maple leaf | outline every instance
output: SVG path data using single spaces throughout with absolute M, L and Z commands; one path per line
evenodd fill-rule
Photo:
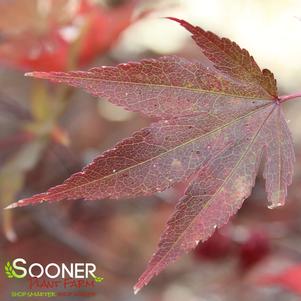
M 264 157 L 264 175 L 269 206 L 271 208 L 284 204 L 287 193 L 287 186 L 292 183 L 293 165 L 295 160 L 292 139 L 282 112 L 281 103 L 301 95 L 277 96 L 276 82 L 272 73 L 265 69 L 261 71 L 252 56 L 233 42 L 178 19 L 170 18 L 183 26 L 190 32 L 203 53 L 208 58 L 209 64 L 173 56 L 151 59 L 110 67 L 93 68 L 87 72 L 33 72 L 26 75 L 82 88 L 93 95 L 105 97 L 111 102 L 128 110 L 140 112 L 157 120 L 148 127 L 137 132 L 97 158 L 81 172 L 75 174 L 60 185 L 52 188 L 45 192 L 12 204 L 10 208 L 43 202 L 77 199 L 89 199 L 133 197 L 152 194 L 157 191 L 161 191 L 179 182 L 191 179 L 190 184 L 169 221 L 160 241 L 158 248 L 134 288 L 136 292 L 173 261 L 212 235 L 215 229 L 226 223 L 233 214 L 241 207 L 244 200 L 250 195 L 262 157 Z

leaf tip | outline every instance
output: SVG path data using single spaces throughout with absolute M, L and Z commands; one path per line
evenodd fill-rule
M 23 75 L 26 77 L 34 77 L 34 72 L 28 72 Z
M 4 210 L 12 209 L 18 207 L 18 205 L 16 201 L 15 203 L 13 203 L 5 207 Z
M 25 201 L 25 199 L 22 199 L 9 205 L 4 208 L 4 210 L 13 209 L 18 207 L 22 207 L 27 205 Z
M 133 291 L 134 289 L 134 294 L 137 295 L 141 288 L 140 287 L 134 286 Z
M 195 27 L 186 21 L 181 19 L 179 19 L 175 17 L 164 17 L 167 19 L 174 21 L 178 23 L 189 31 L 191 31 L 195 29 Z
M 28 72 L 23 75 L 26 77 L 32 77 L 39 78 L 44 79 L 42 78 L 46 79 L 48 74 L 47 72 L 37 72 L 33 71 L 35 72 Z
M 179 22 L 180 24 L 181 20 L 175 17 L 163 17 L 166 19 L 178 22 Z

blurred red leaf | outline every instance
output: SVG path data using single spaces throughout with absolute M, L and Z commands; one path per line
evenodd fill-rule
M 53 16 L 49 13 L 52 17 L 52 21 L 47 23 L 47 29 L 41 32 L 36 27 L 36 31 L 32 31 L 32 27 L 40 25 L 28 23 L 28 27 L 17 33 L 8 32 L 4 37 L 0 47 L 0 62 L 22 69 L 49 70 L 47 71 L 55 70 L 60 71 L 67 70 L 70 66 L 70 56 L 75 55 L 77 64 L 81 65 L 89 63 L 96 55 L 100 55 L 107 51 L 113 44 L 119 36 L 121 32 L 129 26 L 133 22 L 132 15 L 137 4 L 137 0 L 128 1 L 121 5 L 113 8 L 105 8 L 86 0 L 82 0 L 80 5 L 77 10 L 69 20 L 63 24 L 56 22 L 62 15 L 57 13 Z M 51 8 L 57 12 L 57 6 L 62 5 L 62 1 L 58 2 L 53 1 Z M 11 8 L 11 10 L 15 9 L 16 13 L 22 9 L 22 4 L 20 3 L 15 7 Z M 78 48 L 76 54 L 72 53 L 76 43 Z M 66 37 L 71 32 L 76 37 Z M 36 2 L 32 0 L 32 6 Z M 0 23 L 0 33 L 1 31 L 1 21 Z M 62 34 L 65 30 L 66 34 Z
M 82 45 L 79 57 L 79 64 L 81 65 L 89 63 L 93 59 L 96 54 L 100 54 L 106 52 L 118 38 L 121 32 L 125 30 L 134 20 L 132 14 L 138 2 L 137 0 L 130 0 L 132 1 L 127 1 L 122 5 L 117 6 L 116 8 L 106 9 L 93 5 L 83 5 L 79 15 L 88 17 L 89 21 L 88 27 L 81 43 Z M 139 15 L 143 17 L 143 14 Z
M 1 20 L 0 18 L 0 32 L 6 37 L 13 35 L 23 34 L 31 32 L 34 35 L 44 34 L 50 28 L 56 26 L 60 26 L 70 21 L 78 7 L 78 1 L 62 0 L 52 0 L 48 1 L 30 0 L 18 1 L 20 0 L 13 0 L 5 1 L 0 1 Z
M 257 263 L 261 260 L 269 253 L 270 249 L 269 240 L 267 235 L 265 232 L 256 230 L 258 231 L 251 231 L 247 240 L 240 245 L 239 254 L 241 267 L 244 269 L 249 268 Z
M 61 185 L 52 188 L 45 192 L 12 204 L 10 208 L 47 201 L 56 201 L 81 198 L 85 199 L 133 197 L 150 194 L 167 188 L 192 176 L 191 184 L 178 204 L 175 212 L 168 222 L 156 252 L 135 287 L 135 293 L 170 263 L 203 241 L 209 238 L 217 227 L 221 227 L 241 207 L 244 200 L 250 195 L 262 156 L 266 159 L 264 173 L 268 201 L 271 208 L 283 205 L 286 199 L 287 187 L 292 182 L 293 164 L 295 159 L 291 136 L 282 112 L 281 103 L 298 95 L 278 97 L 276 83 L 272 73 L 265 69 L 261 71 L 253 58 L 248 52 L 229 40 L 195 27 L 184 21 L 172 18 L 193 34 L 193 38 L 210 61 L 205 63 L 172 56 L 109 67 L 95 68 L 88 71 L 66 72 L 33 72 L 28 75 L 83 88 L 93 95 L 107 97 L 111 102 L 129 110 L 141 112 L 158 120 L 97 158 L 81 172 L 73 175 Z
M 279 286 L 280 286 L 288 290 L 298 294 L 301 294 L 301 264 L 300 264 L 293 266 L 286 269 L 275 275 L 268 275 L 264 276 L 259 279 L 258 284 L 262 285 Z

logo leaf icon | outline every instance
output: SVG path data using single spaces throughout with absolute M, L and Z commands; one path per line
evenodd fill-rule
M 94 278 L 95 282 L 99 283 L 103 281 L 105 279 L 103 277 L 99 277 L 95 276 Z
M 13 268 L 10 263 L 9 261 L 8 261 L 5 266 L 5 273 L 8 279 L 9 278 L 14 278 L 14 272 Z

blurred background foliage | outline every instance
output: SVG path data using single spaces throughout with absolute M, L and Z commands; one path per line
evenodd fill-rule
M 194 59 L 202 59 L 202 55 L 182 27 L 160 17 L 171 16 L 182 18 L 235 41 L 250 52 L 261 66 L 272 70 L 278 80 L 280 95 L 301 90 L 301 66 L 300 62 L 301 44 L 301 2 L 297 0 L 272 1 L 246 0 L 130 0 L 126 1 L 110 0 L 0 0 L 0 200 L 2 208 L 19 198 L 43 191 L 53 185 L 58 184 L 74 172 L 78 171 L 96 156 L 150 121 L 144 117 L 113 106 L 104 99 L 96 100 L 79 90 L 23 77 L 24 72 L 36 70 L 56 70 L 87 69 L 93 66 L 112 65 L 125 61 L 171 54 L 176 54 Z M 300 217 L 301 145 L 300 103 L 296 101 L 284 106 L 294 139 L 297 158 L 294 182 L 289 191 L 287 206 L 272 211 L 267 209 L 262 176 L 258 177 L 256 188 L 236 217 L 204 244 L 198 246 L 194 252 L 170 267 L 137 296 L 133 296 L 131 287 L 144 268 L 179 195 L 184 189 L 182 185 L 151 197 L 131 200 L 85 202 L 81 201 L 55 203 L 1 212 L 0 263 L 20 256 L 31 262 L 60 262 L 94 261 L 104 282 L 97 286 L 97 296 L 88 300 L 160 300 L 164 301 L 225 300 L 299 300 L 301 291 L 301 221 Z M 4 280 L 0 273 L 0 288 L 1 300 L 10 300 L 9 292 L 16 288 L 12 282 Z

